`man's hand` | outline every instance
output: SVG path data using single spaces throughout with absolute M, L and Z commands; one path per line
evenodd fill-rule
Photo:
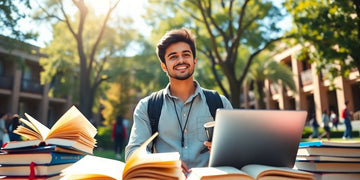
M 212 142 L 206 141 L 204 143 L 205 147 L 206 145 L 209 151 L 210 154 L 211 150 Z
M 191 171 L 184 161 L 180 161 L 183 163 L 181 163 L 182 171 L 187 178 L 188 175 Z

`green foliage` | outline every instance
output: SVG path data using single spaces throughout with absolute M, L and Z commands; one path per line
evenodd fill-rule
M 264 81 L 267 80 L 274 84 L 279 84 L 279 80 L 281 80 L 283 85 L 290 88 L 293 92 L 297 92 L 294 80 L 293 79 L 293 74 L 291 70 L 287 65 L 283 63 L 279 63 L 272 59 L 268 51 L 267 53 L 263 53 L 255 58 L 255 59 L 251 66 L 247 75 L 247 79 L 248 83 L 254 82 L 254 90 L 255 96 L 261 107 L 257 107 L 262 109 L 266 108 L 263 101 L 264 97 Z
M 112 127 L 98 127 L 98 133 L 95 137 L 95 138 L 97 141 L 97 146 L 98 148 L 109 149 L 113 149 L 113 142 L 111 141 L 111 137 Z
M 79 91 L 77 86 L 79 78 L 78 71 L 79 73 L 79 61 L 77 55 L 76 48 L 76 43 L 70 33 L 68 33 L 66 25 L 62 23 L 60 23 L 53 26 L 53 39 L 43 50 L 47 57 L 41 58 L 39 62 L 42 67 L 45 70 L 41 72 L 41 83 L 51 82 L 50 96 L 59 97 L 68 94 L 74 94 Z M 78 99 L 76 95 L 74 100 Z
M 0 25 L 1 33 L 4 35 L 20 40 L 35 39 L 37 36 L 37 34 L 32 32 L 24 32 L 24 31 L 19 29 L 19 28 L 18 24 L 21 19 L 29 18 L 30 14 L 26 14 L 26 10 L 27 10 L 31 9 L 30 2 L 29 0 L 0 0 Z
M 85 99 L 90 99 L 86 105 L 96 113 L 100 106 L 99 99 L 110 86 L 108 83 L 115 82 L 122 74 L 118 73 L 131 66 L 113 65 L 124 60 L 125 53 L 129 50 L 131 42 L 136 41 L 138 36 L 137 31 L 129 28 L 133 20 L 113 16 L 104 27 L 102 25 L 106 19 L 106 15 L 97 15 L 93 10 L 88 7 L 83 27 L 79 32 L 74 32 L 75 27 L 81 24 L 80 16 L 82 15 L 80 10 L 65 14 L 61 11 L 62 4 L 58 1 L 47 0 L 45 8 L 38 12 L 35 16 L 40 19 L 46 19 L 55 17 L 61 19 L 66 15 L 67 19 L 66 24 L 62 21 L 54 21 L 53 30 L 53 39 L 47 46 L 44 51 L 49 57 L 40 60 L 40 64 L 43 66 L 44 70 L 41 75 L 42 83 L 51 82 L 52 86 L 50 92 L 52 96 L 62 96 L 72 94 L 74 103 L 80 103 L 84 94 L 88 94 Z M 99 33 L 104 32 L 99 40 Z M 80 89 L 88 85 L 84 91 Z M 74 8 L 74 4 L 70 8 Z M 83 112 L 88 116 L 90 115 Z
M 197 35 L 197 51 L 204 56 L 198 57 L 198 61 L 203 59 L 209 63 L 203 63 L 201 69 L 206 66 L 210 66 L 210 71 L 206 70 L 198 73 L 198 80 L 203 82 L 203 76 L 209 72 L 214 75 L 208 78 L 204 78 L 204 83 L 211 86 L 210 80 L 214 80 L 225 96 L 230 96 L 234 107 L 239 107 L 239 100 L 241 86 L 250 64 L 254 57 L 279 37 L 273 37 L 282 29 L 275 25 L 283 16 L 278 8 L 273 5 L 271 1 L 256 0 L 254 1 L 245 0 L 231 1 L 212 1 L 190 0 L 166 0 L 164 1 L 150 1 L 146 18 L 148 23 L 154 26 L 151 38 L 157 40 L 167 31 L 174 28 L 186 27 L 191 29 Z M 247 56 L 240 52 L 247 52 Z
M 326 75 L 323 77 L 333 80 L 336 76 L 340 75 L 347 77 L 352 68 L 357 67 L 360 71 L 360 21 L 359 17 L 360 13 L 360 3 L 356 0 L 344 0 L 340 1 L 328 0 L 317 0 L 313 1 L 301 0 L 290 0 L 285 2 L 285 5 L 292 16 L 296 26 L 294 28 L 290 33 L 296 34 L 297 42 L 304 43 L 309 42 L 316 48 L 312 49 L 308 48 L 302 52 L 306 53 L 312 62 L 316 62 L 318 70 L 326 70 Z

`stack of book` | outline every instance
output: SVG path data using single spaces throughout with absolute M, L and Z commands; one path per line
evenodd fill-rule
M 312 172 L 317 179 L 324 179 L 328 180 L 335 179 L 360 179 L 360 142 L 348 141 L 344 142 L 328 141 L 316 141 L 312 142 L 300 142 L 295 164 L 295 168 L 305 171 Z
M 65 169 L 81 159 L 84 155 L 93 153 L 93 149 L 96 145 L 96 141 L 94 138 L 97 132 L 96 128 L 85 118 L 77 108 L 73 106 L 49 129 L 38 121 L 33 118 L 29 115 L 25 113 L 25 115 L 28 120 L 20 119 L 22 123 L 14 132 L 28 139 L 23 141 L 11 141 L 3 145 L 0 154 L 0 179 L 59 179 L 61 170 Z

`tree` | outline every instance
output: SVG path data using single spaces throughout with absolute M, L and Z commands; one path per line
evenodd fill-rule
M 360 0 L 344 0 L 340 1 L 328 0 L 318 0 L 314 1 L 300 0 L 290 0 L 285 3 L 285 5 L 292 16 L 295 26 L 291 33 L 295 33 L 299 43 L 304 44 L 308 42 L 315 47 L 313 51 L 308 47 L 304 47 L 303 54 L 307 54 L 311 61 L 311 62 L 315 62 L 319 69 L 326 69 L 329 73 L 325 76 L 332 80 L 339 75 L 346 77 L 355 66 L 359 72 L 360 68 Z M 337 68 L 341 65 L 341 69 Z
M 138 36 L 137 42 L 142 44 L 143 48 L 139 49 L 138 55 L 124 58 L 120 60 L 109 60 L 109 66 L 113 68 L 109 69 L 108 70 L 107 74 L 112 77 L 109 81 L 110 88 L 104 93 L 102 104 L 105 106 L 103 113 L 107 125 L 112 124 L 117 115 L 122 115 L 125 117 L 131 117 L 128 110 L 131 109 L 132 105 L 136 105 L 140 97 L 142 97 L 150 93 L 152 89 L 159 89 L 167 84 L 165 73 L 161 71 L 159 60 L 158 60 L 152 47 L 146 42 L 142 36 Z
M 269 80 L 272 84 L 279 84 L 280 80 L 284 86 L 289 87 L 293 92 L 297 92 L 291 69 L 287 65 L 283 63 L 279 63 L 272 59 L 268 56 L 261 55 L 256 58 L 251 66 L 247 75 L 247 79 L 248 83 L 254 83 L 254 91 L 256 99 L 256 109 L 265 109 L 266 107 L 264 100 L 264 92 L 265 80 Z
M 19 29 L 18 23 L 20 20 L 25 18 L 29 16 L 29 14 L 26 14 L 26 9 L 31 9 L 30 2 L 29 0 L 0 0 L 0 28 L 2 33 L 6 33 L 2 35 L 6 35 L 19 40 L 33 39 L 37 36 L 35 33 L 29 32 L 25 32 Z
M 183 26 L 194 29 L 197 36 L 197 47 L 200 52 L 204 54 L 209 61 L 214 78 L 225 96 L 228 96 L 234 107 L 240 107 L 240 98 L 241 86 L 252 63 L 255 57 L 265 49 L 269 48 L 272 43 L 283 38 L 277 35 L 281 29 L 275 25 L 283 16 L 278 8 L 270 1 L 255 0 L 223 1 L 182 0 L 173 1 L 167 0 L 160 3 L 156 2 L 149 5 L 149 21 L 154 25 L 162 29 L 167 27 L 176 28 Z M 246 48 L 251 53 L 247 56 L 238 53 Z M 244 59 L 245 65 L 240 67 L 240 59 Z M 226 78 L 227 82 L 222 81 L 222 74 Z M 160 19 L 164 21 L 158 22 L 150 21 Z M 155 30 L 154 34 L 160 34 Z
M 104 35 L 104 33 L 108 27 L 108 23 L 111 14 L 118 4 L 120 0 L 117 0 L 111 3 L 108 10 L 102 20 L 96 23 L 92 30 L 91 37 L 95 37 L 94 41 L 88 42 L 84 32 L 87 26 L 89 26 L 87 18 L 89 15 L 89 8 L 84 0 L 73 0 L 72 2 L 77 10 L 75 16 L 69 12 L 67 12 L 65 7 L 67 2 L 62 1 L 46 0 L 46 7 L 43 7 L 41 11 L 37 13 L 37 18 L 41 19 L 50 20 L 48 19 L 57 20 L 54 22 L 60 22 L 65 23 L 68 32 L 70 32 L 76 46 L 77 59 L 79 60 L 79 79 L 80 83 L 79 90 L 79 108 L 86 117 L 90 118 L 92 115 L 92 108 L 97 88 L 98 88 L 101 83 L 110 77 L 103 76 L 103 69 L 108 58 L 115 51 L 111 47 L 107 49 L 98 49 L 101 45 Z M 73 20 L 77 16 L 78 21 L 74 24 Z

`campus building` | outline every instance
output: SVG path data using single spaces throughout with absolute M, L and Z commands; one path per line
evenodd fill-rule
M 9 48 L 9 42 L 7 38 L 3 36 L 0 36 L 0 111 L 9 113 L 10 114 L 19 114 L 20 117 L 24 117 L 25 112 L 49 127 L 51 127 L 55 122 L 71 105 L 71 98 L 67 97 L 49 97 L 48 92 L 51 86 L 50 84 L 46 84 L 42 85 L 40 82 L 40 73 L 43 69 L 39 64 L 40 57 L 45 57 L 45 55 L 40 53 L 39 47 L 20 42 L 15 42 L 15 48 Z
M 334 82 L 336 89 L 332 91 L 329 90 L 330 82 L 329 80 L 323 80 L 322 75 L 317 73 L 315 64 L 309 64 L 308 61 L 297 61 L 297 55 L 302 48 L 301 44 L 287 49 L 275 55 L 274 58 L 276 61 L 285 63 L 287 65 L 292 69 L 294 81 L 297 88 L 297 94 L 288 89 L 281 86 L 281 81 L 279 85 L 266 81 L 266 97 L 265 101 L 268 109 L 297 110 L 307 110 L 309 114 L 312 113 L 316 113 L 316 119 L 321 121 L 322 110 L 327 109 L 328 111 L 333 110 L 338 116 L 344 106 L 345 100 L 349 100 L 348 108 L 352 111 L 355 112 L 360 110 L 360 89 L 359 84 L 360 80 L 359 73 L 356 68 L 351 72 L 348 78 L 337 77 Z M 243 96 L 248 98 L 243 98 L 242 107 L 247 108 L 255 108 L 255 99 L 248 86 L 244 86 Z M 359 117 L 355 116 L 353 118 L 357 119 Z

